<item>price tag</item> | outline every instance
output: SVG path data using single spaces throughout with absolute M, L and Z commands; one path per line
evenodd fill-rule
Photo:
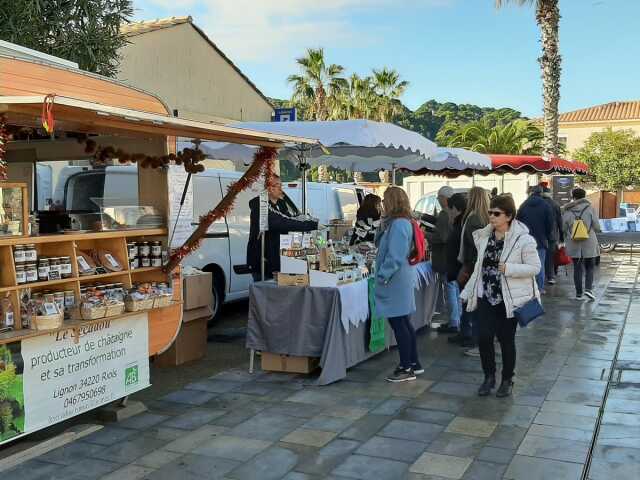
M 262 232 L 268 231 L 268 225 L 269 203 L 268 192 L 265 190 L 260 194 L 259 199 L 260 203 L 259 218 L 259 231 Z
M 58 308 L 56 304 L 54 303 L 44 303 L 43 306 L 46 315 L 51 315 L 58 314 Z
M 50 270 L 48 274 L 48 280 L 58 280 L 61 278 L 60 271 L 58 270 Z
M 77 257 L 77 262 L 79 267 L 82 272 L 85 272 L 91 270 L 91 268 L 87 261 L 82 257 L 80 256 Z

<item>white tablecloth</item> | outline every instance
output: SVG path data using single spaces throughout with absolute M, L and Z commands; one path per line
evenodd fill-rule
M 348 333 L 350 324 L 356 327 L 361 323 L 367 320 L 369 313 L 368 290 L 368 281 L 365 279 L 360 281 L 338 286 L 337 288 L 340 294 L 341 310 L 341 322 L 345 332 Z

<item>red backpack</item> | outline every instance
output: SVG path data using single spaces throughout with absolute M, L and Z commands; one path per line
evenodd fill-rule
M 412 248 L 409 255 L 408 259 L 409 265 L 415 265 L 425 260 L 426 256 L 426 242 L 425 237 L 420 227 L 419 223 L 415 220 L 411 218 L 411 222 L 413 230 L 413 235 Z

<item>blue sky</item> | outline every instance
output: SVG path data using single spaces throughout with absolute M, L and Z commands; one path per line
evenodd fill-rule
M 537 59 L 540 53 L 539 34 L 532 7 L 509 6 L 501 10 L 495 10 L 493 0 L 133 0 L 137 19 L 149 19 L 177 15 L 192 15 L 195 22 L 254 82 L 268 97 L 289 98 L 290 90 L 285 78 L 296 71 L 295 58 L 304 54 L 306 48 L 322 46 L 329 61 L 345 66 L 348 72 L 363 74 L 383 66 L 394 68 L 411 84 L 402 100 L 412 109 L 429 99 L 518 109 L 530 117 L 541 114 L 541 80 Z M 560 38 L 563 61 L 560 111 L 568 111 L 611 101 L 640 99 L 640 28 L 640 0 L 560 0 L 561 15 Z

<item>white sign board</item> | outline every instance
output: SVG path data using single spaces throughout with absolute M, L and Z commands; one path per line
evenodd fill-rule
M 2 373 L 11 372 L 7 379 L 5 402 L 12 406 L 11 423 L 0 432 L 0 443 L 44 428 L 124 397 L 149 386 L 148 331 L 148 317 L 146 312 L 130 317 L 111 319 L 85 325 L 76 330 L 70 329 L 53 332 L 0 346 L 0 352 L 4 356 Z
M 188 174 L 181 165 L 170 165 L 168 172 L 169 208 L 169 234 L 171 235 L 175 228 L 171 242 L 170 248 L 176 248 L 182 246 L 194 231 L 196 227 L 192 225 L 193 209 L 193 180 L 189 184 L 182 209 L 180 211 L 180 204 Z M 180 216 L 178 218 L 178 212 L 180 212 Z

